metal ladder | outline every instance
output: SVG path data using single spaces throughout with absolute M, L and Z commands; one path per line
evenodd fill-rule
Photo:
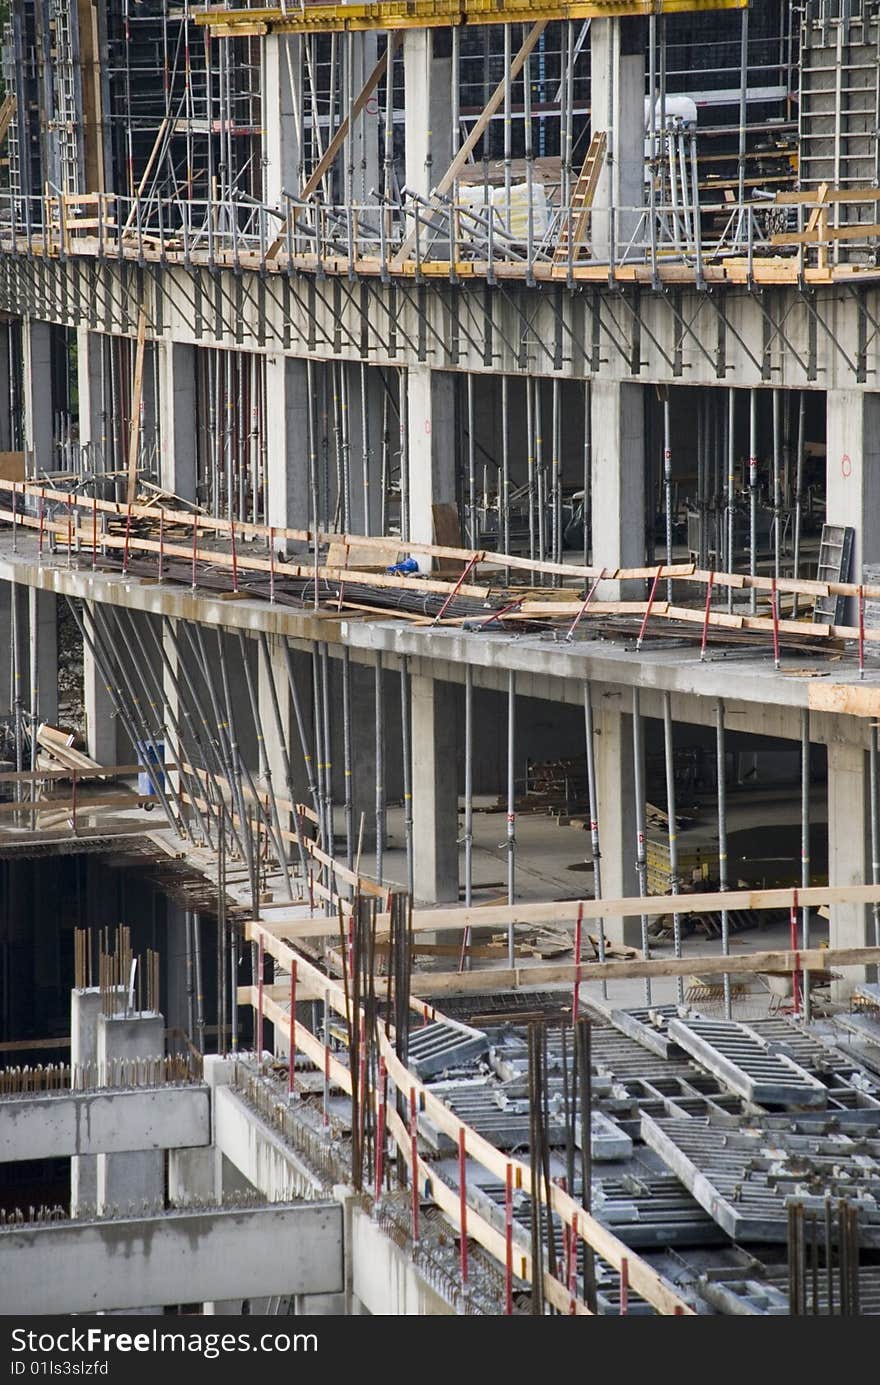
M 585 238 L 589 216 L 605 157 L 607 142 L 607 131 L 598 131 L 592 138 L 573 193 L 571 211 L 562 228 L 552 261 L 555 267 L 565 266 L 569 261 L 569 235 L 571 234 L 571 261 L 577 260 Z
M 80 126 L 78 115 L 76 70 L 78 57 L 78 33 L 75 22 L 72 18 L 70 0 L 53 0 L 51 24 L 54 32 L 56 118 L 53 124 L 56 131 L 60 185 L 65 194 L 74 196 L 82 191 L 80 149 L 78 133 Z
M 822 529 L 817 569 L 817 582 L 847 582 L 849 575 L 855 529 L 847 526 L 832 525 L 825 523 Z M 813 623 L 823 625 L 843 624 L 846 598 L 835 594 L 816 598 L 813 611 Z

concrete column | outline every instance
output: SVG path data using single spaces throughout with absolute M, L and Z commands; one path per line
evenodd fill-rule
M 295 786 L 299 783 L 295 776 L 296 767 L 302 763 L 302 758 L 291 700 L 283 645 L 278 637 L 268 636 L 268 644 L 271 673 L 266 668 L 266 664 L 261 652 L 257 667 L 257 694 L 267 759 L 274 793 L 280 798 L 289 798 L 289 791 L 285 767 L 285 751 L 288 758 Z M 274 683 L 282 729 L 283 745 L 279 739 L 269 680 L 270 675 Z M 293 816 L 279 812 L 283 828 L 290 830 Z M 295 853 L 294 846 L 289 846 L 287 851 Z M 303 792 L 301 801 L 305 801 L 307 793 Z
M 636 868 L 636 831 L 632 723 L 632 716 L 621 712 L 621 697 L 611 695 L 598 698 L 594 711 L 598 811 L 603 896 L 610 898 L 632 897 L 638 895 L 638 880 Z M 641 939 L 639 918 L 610 918 L 605 921 L 606 937 L 626 944 L 640 946 Z
M 137 1208 L 161 1209 L 164 1204 L 164 1153 L 160 1149 L 120 1154 L 102 1154 L 97 1156 L 97 1205 L 100 1214 L 115 1207 L 126 1211 L 131 1203 Z M 116 1060 L 143 1059 L 164 1055 L 164 1016 L 154 1012 L 136 1012 L 128 1014 L 97 1015 L 97 1061 L 100 1069 L 104 1066 L 112 1072 L 112 1065 Z
M 22 322 L 23 376 L 23 420 L 27 475 L 32 478 L 45 470 L 53 470 L 53 409 L 51 327 L 48 323 L 25 317 Z
M 842 741 L 829 740 L 827 751 L 828 831 L 828 860 L 829 886 L 863 885 L 870 880 L 869 851 L 870 818 L 869 813 L 867 755 L 861 747 Z M 852 904 L 831 904 L 830 909 L 830 947 L 865 947 L 868 943 L 868 911 L 865 906 Z M 865 979 L 865 968 L 834 968 L 844 973 L 844 980 L 834 984 L 835 999 L 846 999 L 854 982 Z
M 308 528 L 311 522 L 311 509 L 308 475 L 308 382 L 306 362 L 278 355 L 268 357 L 266 363 L 267 472 L 268 484 L 268 523 L 277 527 Z M 297 549 L 298 545 L 287 544 L 288 550 Z M 279 550 L 285 546 L 279 541 Z
M 33 698 L 34 683 L 36 682 L 36 710 L 39 719 L 54 724 L 58 721 L 58 681 L 57 599 L 54 593 L 30 587 L 28 591 L 29 650 L 30 679 L 26 700 L 29 707 Z
M 452 161 L 451 86 L 451 34 L 445 30 L 422 29 L 405 31 L 403 41 L 406 122 L 405 129 L 405 175 L 407 188 L 427 198 Z
M 408 474 L 410 539 L 419 542 L 434 543 L 434 505 L 456 503 L 456 453 L 454 383 L 452 375 L 434 372 L 423 365 L 407 370 Z M 419 559 L 424 571 L 430 568 L 430 559 Z
M 10 370 L 12 362 L 12 341 L 11 324 L 7 321 L 0 323 L 0 451 L 12 451 L 13 426 L 10 384 Z
M 352 771 L 352 799 L 355 844 L 358 838 L 361 814 L 364 818 L 363 850 L 374 849 L 376 838 L 375 804 L 376 800 L 375 675 L 375 669 L 350 661 Z M 399 696 L 399 674 L 383 673 L 383 699 L 386 745 L 394 743 L 389 722 L 394 698 Z M 386 752 L 384 778 L 387 798 L 393 797 L 389 790 L 389 757 Z M 341 747 L 339 757 L 342 764 Z
M 97 1062 L 97 1035 L 98 1019 L 101 1012 L 101 994 L 97 987 L 85 989 L 75 989 L 71 991 L 71 1066 L 74 1070 Z M 76 1156 L 71 1159 L 71 1216 L 97 1207 L 97 1156 L 93 1155 Z
M 855 530 L 850 581 L 861 582 L 863 565 L 880 563 L 880 525 L 876 522 L 880 508 L 880 395 L 872 392 L 840 389 L 827 391 L 826 438 L 826 517 L 829 524 L 852 526 Z M 858 620 L 856 599 L 848 599 L 846 620 L 855 626 Z
M 171 1206 L 182 1207 L 195 1203 L 203 1206 L 213 1203 L 215 1196 L 215 1150 L 208 1148 L 173 1149 L 168 1151 L 168 1199 Z
M 83 650 L 85 728 L 88 754 L 102 764 L 114 764 L 121 763 L 117 758 L 117 721 L 112 697 L 90 650 L 86 644 Z
M 597 379 L 593 381 L 591 412 L 593 440 L 592 452 L 591 507 L 592 562 L 610 570 L 625 566 L 643 566 L 645 559 L 645 438 L 642 386 Z M 643 584 L 602 583 L 597 594 L 602 600 L 641 594 Z
M 418 900 L 429 903 L 457 902 L 459 893 L 457 749 L 455 690 L 451 685 L 429 677 L 413 676 L 411 680 L 411 701 L 413 780 L 413 848 L 415 893 Z
M 7 581 L 0 581 L 0 711 L 10 715 L 14 698 L 12 686 L 11 664 L 12 604 L 14 584 Z
M 355 202 L 362 204 L 376 200 L 370 193 L 380 190 L 379 171 L 379 145 L 380 113 L 377 94 L 375 91 L 367 102 L 365 109 L 354 125 L 351 136 L 352 187 Z M 353 88 L 355 95 L 361 90 L 377 61 L 378 37 L 376 33 L 365 32 L 350 34 L 353 69 Z
M 302 64 L 300 37 L 292 35 L 268 34 L 264 41 L 264 90 L 272 96 L 265 104 L 264 167 L 265 202 L 268 206 L 283 208 L 283 192 L 298 196 L 301 184 L 299 143 L 296 132 L 295 99 L 291 81 L 291 74 L 300 75 Z M 270 224 L 268 240 L 272 239 L 281 224 L 273 218 Z
M 620 259 L 637 227 L 645 198 L 644 167 L 645 114 L 645 29 L 637 18 L 611 18 L 592 21 L 590 31 L 591 65 L 591 137 L 604 129 L 607 133 L 606 156 L 595 192 L 591 222 L 594 258 L 607 261 L 612 255 L 612 223 L 614 235 L 613 259 Z
M 90 331 L 87 327 L 78 327 L 77 332 L 77 384 L 79 408 L 79 439 L 84 465 L 99 471 L 107 459 L 107 420 L 104 412 L 103 371 L 103 336 Z
M 375 535 L 381 533 L 381 457 L 384 384 L 377 369 L 354 364 L 343 367 L 347 372 L 349 447 L 351 486 L 351 532 Z M 367 479 L 366 487 L 364 482 L 365 470 Z
M 163 487 L 184 500 L 195 501 L 197 492 L 196 411 L 196 347 L 164 341 L 156 345 L 156 364 L 159 380 L 160 479 Z

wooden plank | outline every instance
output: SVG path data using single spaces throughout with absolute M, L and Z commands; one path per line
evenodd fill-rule
M 437 546 L 455 548 L 460 542 L 461 531 L 458 507 L 455 502 L 432 504 L 432 526 L 434 541 Z M 449 575 L 459 576 L 462 570 L 462 560 L 452 560 L 447 557 L 441 557 L 436 560 L 437 571 Z M 467 589 L 464 585 L 458 589 L 460 595 L 465 594 Z
M 8 481 L 21 482 L 25 481 L 25 452 L 3 451 L 0 454 L 0 479 Z
M 811 949 L 804 951 L 772 951 L 748 954 L 695 956 L 580 963 L 580 968 L 574 964 L 540 965 L 500 969 L 492 967 L 470 972 L 412 972 L 412 987 L 420 997 L 529 989 L 573 983 L 579 976 L 582 982 L 697 975 L 701 977 L 740 974 L 814 972 L 836 967 L 874 965 L 880 961 L 880 947 L 845 949 Z M 385 977 L 376 977 L 376 994 L 384 994 L 387 983 Z

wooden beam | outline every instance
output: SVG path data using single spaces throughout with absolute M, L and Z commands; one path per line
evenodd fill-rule
M 513 991 L 574 983 L 579 973 L 582 982 L 624 980 L 643 978 L 731 975 L 735 974 L 784 973 L 825 971 L 836 966 L 871 966 L 880 962 L 880 947 L 846 949 L 812 949 L 797 952 L 790 950 L 721 955 L 717 954 L 600 962 L 547 966 L 541 965 L 499 969 L 492 967 L 470 972 L 413 972 L 411 982 L 414 992 L 425 998 L 444 995 Z M 384 992 L 388 980 L 378 976 L 375 982 L 377 994 Z

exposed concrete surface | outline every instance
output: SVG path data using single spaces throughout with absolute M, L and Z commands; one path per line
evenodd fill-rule
M 214 1091 L 214 1139 L 219 1150 L 268 1201 L 287 1201 L 293 1197 L 314 1195 L 321 1188 L 316 1179 L 285 1142 L 230 1088 L 219 1086 Z
M 0 1281 L 3 1285 L 2 1312 L 7 1315 L 30 1314 L 37 1305 L 44 1315 L 129 1309 L 152 1305 L 280 1294 L 340 1293 L 343 1287 L 342 1208 L 330 1202 L 257 1208 L 189 1212 L 102 1223 L 44 1224 L 0 1231 Z
M 0 1158 L 1 1162 L 147 1150 L 159 1150 L 206 1145 L 210 1138 L 209 1094 L 206 1088 L 167 1087 L 150 1090 L 68 1093 L 4 1098 L 0 1105 Z
M 358 1207 L 350 1207 L 349 1252 L 352 1280 L 352 1292 L 371 1315 L 402 1316 L 454 1315 L 454 1309 L 423 1280 L 407 1252 L 396 1245 L 364 1210 Z

